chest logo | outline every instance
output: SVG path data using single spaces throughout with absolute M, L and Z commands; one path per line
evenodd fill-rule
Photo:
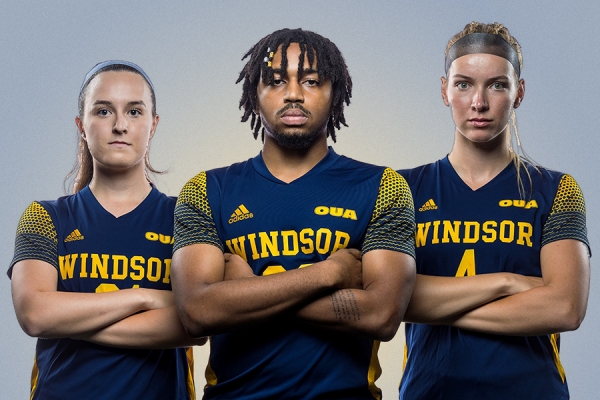
M 76 229 L 68 235 L 64 240 L 64 242 L 70 242 L 74 241 L 83 240 L 84 238 L 84 237 L 80 232 L 78 229 Z
M 534 200 L 527 201 L 523 200 L 501 200 L 498 204 L 502 207 L 511 207 L 511 206 L 519 208 L 529 209 L 534 208 L 538 208 L 538 203 Z
M 421 212 L 431 210 L 437 210 L 438 208 L 438 207 L 434 201 L 433 199 L 429 199 L 422 207 L 418 209 Z
M 170 235 L 166 235 L 148 231 L 148 232 L 145 233 L 145 238 L 150 241 L 158 241 L 163 244 L 174 244 L 174 237 Z
M 355 210 L 338 207 L 317 206 L 314 210 L 316 215 L 330 215 L 335 217 L 339 217 L 348 219 L 357 220 L 357 215 Z
M 233 224 L 233 223 L 247 219 L 253 218 L 253 213 L 252 213 L 242 204 L 239 205 L 231 215 L 229 220 L 228 221 L 229 224 Z

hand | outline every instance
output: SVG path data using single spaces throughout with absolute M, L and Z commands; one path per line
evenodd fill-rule
M 245 278 L 252 277 L 256 277 L 253 271 L 247 262 L 243 258 L 236 254 L 225 253 L 224 256 L 225 263 L 225 267 L 224 280 L 229 280 Z
M 356 249 L 341 249 L 329 256 L 327 259 L 336 269 L 338 276 L 338 289 L 362 289 L 362 253 Z

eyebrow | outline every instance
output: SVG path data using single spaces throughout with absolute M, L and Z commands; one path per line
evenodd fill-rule
M 140 105 L 146 107 L 146 104 L 141 100 L 137 100 L 135 101 L 131 101 L 127 103 L 127 106 L 136 106 Z M 112 105 L 114 104 L 110 101 L 106 100 L 96 100 L 93 104 L 94 106 L 99 105 Z
M 486 79 L 487 81 L 496 80 L 507 80 L 510 78 L 506 75 L 500 75 L 492 77 Z M 459 74 L 456 74 L 452 75 L 452 78 L 465 79 L 473 79 L 473 77 L 465 75 Z
M 302 69 L 301 76 L 312 74 L 319 74 L 319 71 L 315 69 L 311 68 Z M 287 76 L 287 72 L 280 68 L 272 68 L 273 74 L 278 74 L 282 76 Z

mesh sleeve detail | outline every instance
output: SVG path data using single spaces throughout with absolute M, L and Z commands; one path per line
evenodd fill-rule
M 392 169 L 386 168 L 383 173 L 375 206 L 362 249 L 363 253 L 377 249 L 385 249 L 403 252 L 415 258 L 415 245 L 414 234 L 415 230 L 414 209 L 411 191 L 405 179 Z
M 186 246 L 194 244 L 211 244 L 218 247 L 223 251 L 224 247 L 219 238 L 213 218 L 212 212 L 207 195 L 207 185 L 206 172 L 201 172 L 189 181 L 183 188 L 178 198 L 175 210 L 175 221 L 174 246 L 173 251 Z
M 589 248 L 589 244 L 587 236 L 585 202 L 580 187 L 570 175 L 563 175 L 560 182 L 556 193 L 551 211 L 544 226 L 542 236 L 542 246 L 554 241 L 566 239 L 574 239 L 584 242 Z
M 58 269 L 58 254 L 57 249 L 58 239 L 56 229 L 51 217 L 45 208 L 39 202 L 33 202 L 24 212 L 19 222 L 17 229 L 15 243 L 15 252 L 10 268 L 17 262 L 28 259 L 34 259 L 46 262 Z

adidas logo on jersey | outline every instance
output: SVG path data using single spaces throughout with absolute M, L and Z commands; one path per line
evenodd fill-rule
M 70 242 L 74 241 L 83 240 L 84 238 L 84 237 L 77 228 L 74 231 L 67 236 L 64 240 L 64 242 Z
M 420 208 L 419 209 L 420 212 L 431 210 L 437 210 L 438 208 L 433 199 L 430 199 Z
M 237 207 L 235 211 L 231 215 L 229 220 L 229 224 L 233 224 L 233 223 L 247 219 L 253 218 L 253 213 L 249 212 L 249 211 L 242 203 L 241 205 Z

